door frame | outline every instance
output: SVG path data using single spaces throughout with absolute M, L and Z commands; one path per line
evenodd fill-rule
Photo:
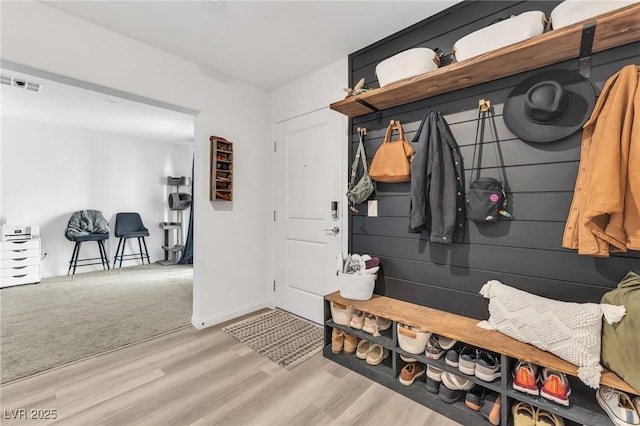
M 267 304 L 272 309 L 276 307 L 275 292 L 273 288 L 273 282 L 275 278 L 275 265 L 277 249 L 276 232 L 276 225 L 273 219 L 273 213 L 276 209 L 277 204 L 276 181 L 275 183 L 277 157 L 275 147 L 277 135 L 277 127 L 280 123 L 329 108 L 328 106 L 306 111 L 271 123 L 271 154 L 269 171 L 270 175 L 269 192 L 270 205 L 267 212 L 269 225 L 267 232 L 268 257 L 267 274 L 265 282 L 265 289 L 267 293 Z M 347 199 L 345 195 L 347 187 L 349 148 L 349 118 L 335 111 L 330 111 L 331 114 L 336 114 L 336 119 L 340 120 L 341 146 L 340 158 L 335 160 L 340 162 L 341 197 L 339 201 L 339 213 L 342 219 L 342 228 L 339 234 L 343 254 L 347 254 L 350 233 L 349 229 L 350 221 Z

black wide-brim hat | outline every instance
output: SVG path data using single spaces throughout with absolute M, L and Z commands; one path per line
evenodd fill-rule
M 516 136 L 525 141 L 539 143 L 551 142 L 567 137 L 581 128 L 590 116 L 595 104 L 595 92 L 591 83 L 579 73 L 568 70 L 548 70 L 536 74 L 525 80 L 510 93 L 504 106 L 503 113 L 504 122 L 509 130 Z

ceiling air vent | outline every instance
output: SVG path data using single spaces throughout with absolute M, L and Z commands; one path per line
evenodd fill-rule
M 31 92 L 40 93 L 44 90 L 44 85 L 40 83 L 32 81 L 26 80 L 26 79 L 2 74 L 0 77 L 0 84 L 5 85 L 16 87 L 14 88 L 24 89 Z
M 42 85 L 39 83 L 35 82 L 27 81 L 26 90 L 31 91 L 38 93 L 40 92 Z

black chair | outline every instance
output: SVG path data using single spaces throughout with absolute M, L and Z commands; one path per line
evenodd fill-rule
M 72 277 L 74 276 L 78 266 L 87 266 L 97 264 L 99 262 L 91 262 L 100 259 L 103 269 L 110 270 L 110 266 L 104 241 L 108 239 L 110 230 L 106 220 L 100 211 L 96 210 L 81 210 L 73 213 L 65 231 L 65 237 L 69 240 L 75 242 L 71 260 L 69 262 L 69 267 L 67 275 L 73 270 Z M 100 256 L 99 258 L 90 258 L 80 259 L 79 254 L 82 243 L 88 241 L 96 241 L 98 245 Z
M 139 256 L 143 265 L 145 256 L 150 266 L 150 261 L 145 238 L 149 236 L 149 230 L 144 226 L 139 213 L 128 212 L 124 213 L 118 213 L 116 216 L 115 231 L 114 233 L 116 237 L 120 238 L 114 259 L 114 268 L 119 259 L 119 268 L 121 268 L 123 260 L 132 260 Z M 131 238 L 137 238 L 140 251 L 137 253 L 125 254 L 126 241 Z

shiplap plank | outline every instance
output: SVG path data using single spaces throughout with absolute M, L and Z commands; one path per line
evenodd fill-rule
M 607 258 L 598 258 L 577 255 L 573 250 L 546 250 L 473 244 L 457 244 L 447 245 L 432 243 L 427 240 L 352 234 L 352 253 L 366 253 L 380 257 L 383 263 L 385 257 L 392 257 L 448 265 L 515 274 L 547 279 L 614 287 L 630 269 L 640 271 L 639 257 L 625 256 L 618 256 Z M 633 252 L 635 256 L 639 256 L 638 252 Z
M 525 192 L 521 193 L 515 192 L 506 194 L 509 201 L 509 210 L 514 216 L 514 220 L 519 221 L 557 221 L 565 222 L 573 196 L 573 191 L 567 191 L 563 192 Z M 403 217 L 408 219 L 410 202 L 408 194 L 397 194 L 393 195 L 380 195 L 376 197 L 378 204 L 378 213 L 379 217 Z M 368 215 L 368 207 L 367 203 L 357 204 L 359 212 L 353 215 L 355 217 Z

